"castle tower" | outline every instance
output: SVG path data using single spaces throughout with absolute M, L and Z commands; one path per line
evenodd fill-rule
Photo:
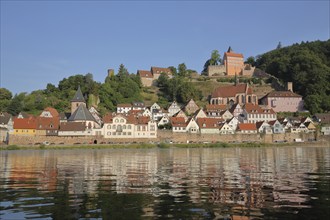
M 80 105 L 83 104 L 86 108 L 86 102 L 81 91 L 80 85 L 74 96 L 71 100 L 71 114 L 73 114 Z
M 293 92 L 293 83 L 291 82 L 287 82 L 287 90 Z
M 114 76 L 114 69 L 108 69 L 108 77 L 110 77 Z

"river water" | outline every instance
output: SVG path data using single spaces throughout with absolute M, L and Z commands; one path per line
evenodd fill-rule
M 122 149 L 84 149 L 62 150 L 32 150 L 0 151 L 0 219 L 142 219 L 230 219 L 235 220 L 258 219 L 327 219 L 330 215 L 330 148 L 313 146 L 291 146 L 288 147 L 238 148 L 184 148 Z

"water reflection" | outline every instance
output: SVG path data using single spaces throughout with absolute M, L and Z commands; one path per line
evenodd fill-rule
M 277 148 L 254 148 L 164 149 L 117 149 L 95 150 L 53 150 L 1 151 L 0 171 L 0 218 L 5 219 L 86 219 L 90 218 L 111 219 L 250 219 L 270 218 L 274 219 L 293 218 L 321 219 L 329 216 L 330 200 L 330 147 L 279 147 Z

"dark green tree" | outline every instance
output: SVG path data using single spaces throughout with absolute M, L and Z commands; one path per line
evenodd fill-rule
M 19 95 L 15 95 L 12 99 L 7 108 L 7 112 L 13 115 L 18 115 L 18 113 L 22 111 L 24 106 L 23 107 L 23 102 L 25 95 L 25 93 L 20 93 Z
M 209 66 L 212 65 L 220 65 L 222 61 L 221 58 L 221 57 L 218 50 L 213 50 L 211 54 L 211 58 L 206 61 L 203 68 L 202 75 L 207 75 L 207 71 Z

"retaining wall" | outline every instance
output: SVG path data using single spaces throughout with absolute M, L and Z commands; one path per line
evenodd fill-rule
M 305 141 L 308 141 L 315 138 L 315 133 L 303 133 L 297 134 L 293 133 L 277 134 L 236 134 L 230 135 L 208 134 L 198 134 L 178 133 L 174 133 L 170 131 L 158 130 L 157 138 L 150 139 L 144 138 L 126 139 L 122 138 L 122 139 L 105 138 L 98 136 L 76 137 L 68 137 L 46 136 L 34 136 L 14 135 L 10 135 L 9 140 L 9 145 L 37 145 L 41 144 L 46 141 L 52 144 L 59 145 L 63 144 L 67 145 L 78 144 L 92 144 L 96 141 L 97 144 L 106 143 L 150 143 L 161 142 L 186 143 L 188 142 L 193 143 L 205 143 L 224 142 L 228 143 L 233 142 L 258 142 L 263 143 L 284 142 L 294 142 L 294 139 L 299 138 Z

